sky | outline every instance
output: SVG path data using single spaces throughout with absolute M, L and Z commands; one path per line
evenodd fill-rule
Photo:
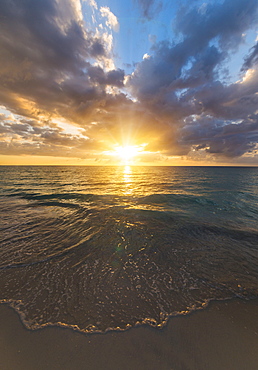
M 0 165 L 109 165 L 125 163 L 140 165 L 225 165 L 258 166 L 258 0 L 209 0 L 205 1 L 193 0 L 109 0 L 0 0 Z

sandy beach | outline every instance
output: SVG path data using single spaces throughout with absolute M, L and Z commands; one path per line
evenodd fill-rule
M 27 330 L 22 324 L 17 313 L 6 305 L 0 305 L 1 334 L 1 353 L 0 368 L 5 370 L 56 369 L 85 369 L 89 370 L 100 369 L 132 369 L 191 370 L 241 370 L 245 369 L 256 370 L 258 361 L 258 301 L 231 300 L 222 302 L 211 302 L 208 308 L 198 311 L 186 316 L 172 317 L 166 327 L 161 330 L 148 327 L 139 327 L 123 332 L 109 332 L 105 334 L 95 334 L 85 335 L 69 329 L 54 327 L 33 331 Z

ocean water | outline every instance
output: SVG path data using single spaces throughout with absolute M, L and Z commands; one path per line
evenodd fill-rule
M 212 300 L 223 300 L 238 297 L 245 299 L 258 298 L 258 168 L 194 167 L 46 167 L 17 167 L 1 166 L 0 171 L 0 216 L 1 228 L 0 251 L 0 302 L 9 304 L 18 311 L 24 324 L 32 330 L 49 325 L 63 325 L 85 332 L 103 332 L 114 329 L 125 329 L 142 323 L 162 328 L 170 316 L 185 314 L 204 307 Z

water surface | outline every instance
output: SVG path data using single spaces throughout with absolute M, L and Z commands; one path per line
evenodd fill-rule
M 19 312 L 26 327 L 33 329 L 49 325 L 65 325 L 87 332 L 105 331 L 118 328 L 123 329 L 143 323 L 161 327 L 170 315 L 184 314 L 205 306 L 211 300 L 218 300 L 236 297 L 247 299 L 258 297 L 258 168 L 194 167 L 14 167 L 2 166 L 0 170 L 0 218 L 1 222 L 0 261 L 0 302 L 7 302 Z

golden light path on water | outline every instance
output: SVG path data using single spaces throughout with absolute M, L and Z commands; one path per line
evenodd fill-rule
M 124 187 L 124 191 L 123 191 L 125 195 L 131 195 L 133 191 L 132 184 L 131 185 L 132 180 L 131 175 L 132 177 L 132 170 L 130 166 L 131 165 L 125 165 L 124 168 L 123 173 Z

